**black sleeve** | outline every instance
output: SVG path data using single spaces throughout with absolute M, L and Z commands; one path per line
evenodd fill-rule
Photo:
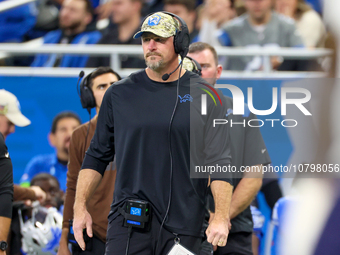
M 222 167 L 224 166 L 228 167 L 231 163 L 231 155 L 230 132 L 230 128 L 226 125 L 219 125 L 213 126 L 214 119 L 224 119 L 227 111 L 227 107 L 224 96 L 220 90 L 216 90 L 219 95 L 221 99 L 222 104 L 216 106 L 213 104 L 209 104 L 212 106 L 208 115 L 207 125 L 204 132 L 205 142 L 205 146 L 204 151 L 206 156 L 205 161 L 205 166 L 213 166 L 218 165 Z M 225 181 L 233 185 L 232 178 L 232 174 L 227 172 L 228 173 L 217 173 L 211 175 L 211 182 L 216 180 L 220 180 Z
M 114 155 L 114 125 L 112 103 L 111 97 L 113 86 L 111 86 L 105 93 L 99 113 L 98 120 L 95 133 L 91 141 L 90 147 L 87 151 L 82 165 L 82 169 L 92 169 L 97 171 L 103 175 L 107 166 L 109 162 L 113 161 Z
M 214 200 L 210 187 L 208 189 L 207 200 L 208 210 L 213 213 L 215 212 L 215 207 Z
M 246 128 L 246 132 L 244 152 L 244 158 L 243 165 L 247 166 L 264 165 L 271 163 L 270 157 L 269 155 L 265 144 L 259 127 L 259 123 L 255 123 L 255 121 L 252 121 L 252 127 L 247 125 Z M 248 116 L 247 121 L 257 119 L 256 115 L 252 113 L 250 113 L 249 118 Z
M 282 197 L 282 193 L 278 183 L 278 180 L 274 180 L 265 185 L 261 188 L 261 193 L 262 191 L 264 195 L 267 203 L 271 209 L 273 209 L 276 202 Z
M 1 203 L 0 210 L 0 217 L 12 218 L 12 199 L 13 195 L 9 194 L 5 193 L 7 194 L 4 194 L 0 195 L 0 205 Z
M 13 176 L 12 163 L 7 150 L 2 134 L 0 134 L 0 216 L 5 217 L 11 218 L 12 210 L 13 188 Z

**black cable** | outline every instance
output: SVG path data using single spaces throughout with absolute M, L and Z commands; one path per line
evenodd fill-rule
M 177 81 L 177 92 L 176 101 L 171 118 L 170 120 L 168 134 L 169 143 L 170 161 L 170 178 L 169 197 L 168 204 L 166 212 L 161 224 L 159 231 L 158 237 L 156 241 L 157 243 L 155 251 L 155 255 L 156 253 L 158 248 L 159 242 L 159 240 L 163 226 L 168 215 L 171 203 L 172 187 L 173 164 L 173 160 L 171 142 L 171 130 L 174 116 L 177 108 L 179 95 L 179 84 L 181 76 L 181 72 L 183 63 L 183 61 L 181 61 L 179 73 L 179 77 Z
M 129 244 L 132 230 L 132 226 L 129 226 L 128 229 L 128 237 L 126 249 L 125 255 L 128 255 Z

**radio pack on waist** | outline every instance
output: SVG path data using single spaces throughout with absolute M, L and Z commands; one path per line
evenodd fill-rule
M 149 230 L 151 223 L 150 225 L 151 219 L 151 207 L 149 202 L 140 200 L 132 199 L 128 199 L 123 207 L 118 208 L 119 213 L 125 218 L 124 222 L 124 226 L 126 227 L 130 227 L 142 229 Z

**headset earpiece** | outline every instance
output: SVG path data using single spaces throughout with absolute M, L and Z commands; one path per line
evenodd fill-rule
M 186 58 L 190 60 L 192 63 L 194 67 L 195 68 L 191 71 L 199 75 L 200 76 L 202 76 L 202 69 L 200 64 L 194 59 L 192 57 L 186 56 Z
M 92 91 L 90 87 L 89 86 L 89 81 L 92 73 L 91 73 L 85 77 L 81 82 L 80 87 L 80 98 L 82 107 L 90 112 L 92 108 L 96 107 L 96 102 Z

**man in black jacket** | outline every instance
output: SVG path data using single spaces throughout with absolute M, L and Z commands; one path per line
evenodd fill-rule
M 147 68 L 135 73 L 111 86 L 105 94 L 99 114 L 96 131 L 86 155 L 78 178 L 76 198 L 74 205 L 74 235 L 81 248 L 85 250 L 85 243 L 83 239 L 83 229 L 86 228 L 87 234 L 92 237 L 92 219 L 86 208 L 86 202 L 91 196 L 101 180 L 107 164 L 116 156 L 117 168 L 114 197 L 109 216 L 109 224 L 107 232 L 106 254 L 114 255 L 124 254 L 127 249 L 132 254 L 146 255 L 155 254 L 167 254 L 170 250 L 187 248 L 194 253 L 198 253 L 203 235 L 202 228 L 205 212 L 204 203 L 209 182 L 207 173 L 198 173 L 198 178 L 192 179 L 193 170 L 214 165 L 224 169 L 230 167 L 230 149 L 228 140 L 220 137 L 229 137 L 229 129 L 224 126 L 213 126 L 213 120 L 223 118 L 226 111 L 225 104 L 220 101 L 216 106 L 212 99 L 203 100 L 207 90 L 201 90 L 201 86 L 207 87 L 220 99 L 222 93 L 213 89 L 200 77 L 179 67 L 178 57 L 186 55 L 189 43 L 189 32 L 183 21 L 181 29 L 176 18 L 166 13 L 159 12 L 150 16 L 144 21 L 140 32 L 135 34 L 135 38 L 142 37 L 142 45 Z M 215 215 L 207 230 L 208 241 L 214 245 L 225 246 L 229 230 L 229 209 L 232 190 L 231 179 L 223 172 L 220 176 L 210 175 L 211 187 L 216 207 Z M 136 207 L 126 208 L 132 198 L 137 205 L 149 205 L 153 212 L 147 217 L 138 218 L 142 209 Z M 151 224 L 151 228 L 131 229 L 132 225 L 139 226 L 136 218 Z M 208 110 L 206 114 L 201 114 L 201 104 L 205 104 Z M 122 226 L 125 221 L 130 227 Z M 142 215 L 148 215 L 145 208 Z

